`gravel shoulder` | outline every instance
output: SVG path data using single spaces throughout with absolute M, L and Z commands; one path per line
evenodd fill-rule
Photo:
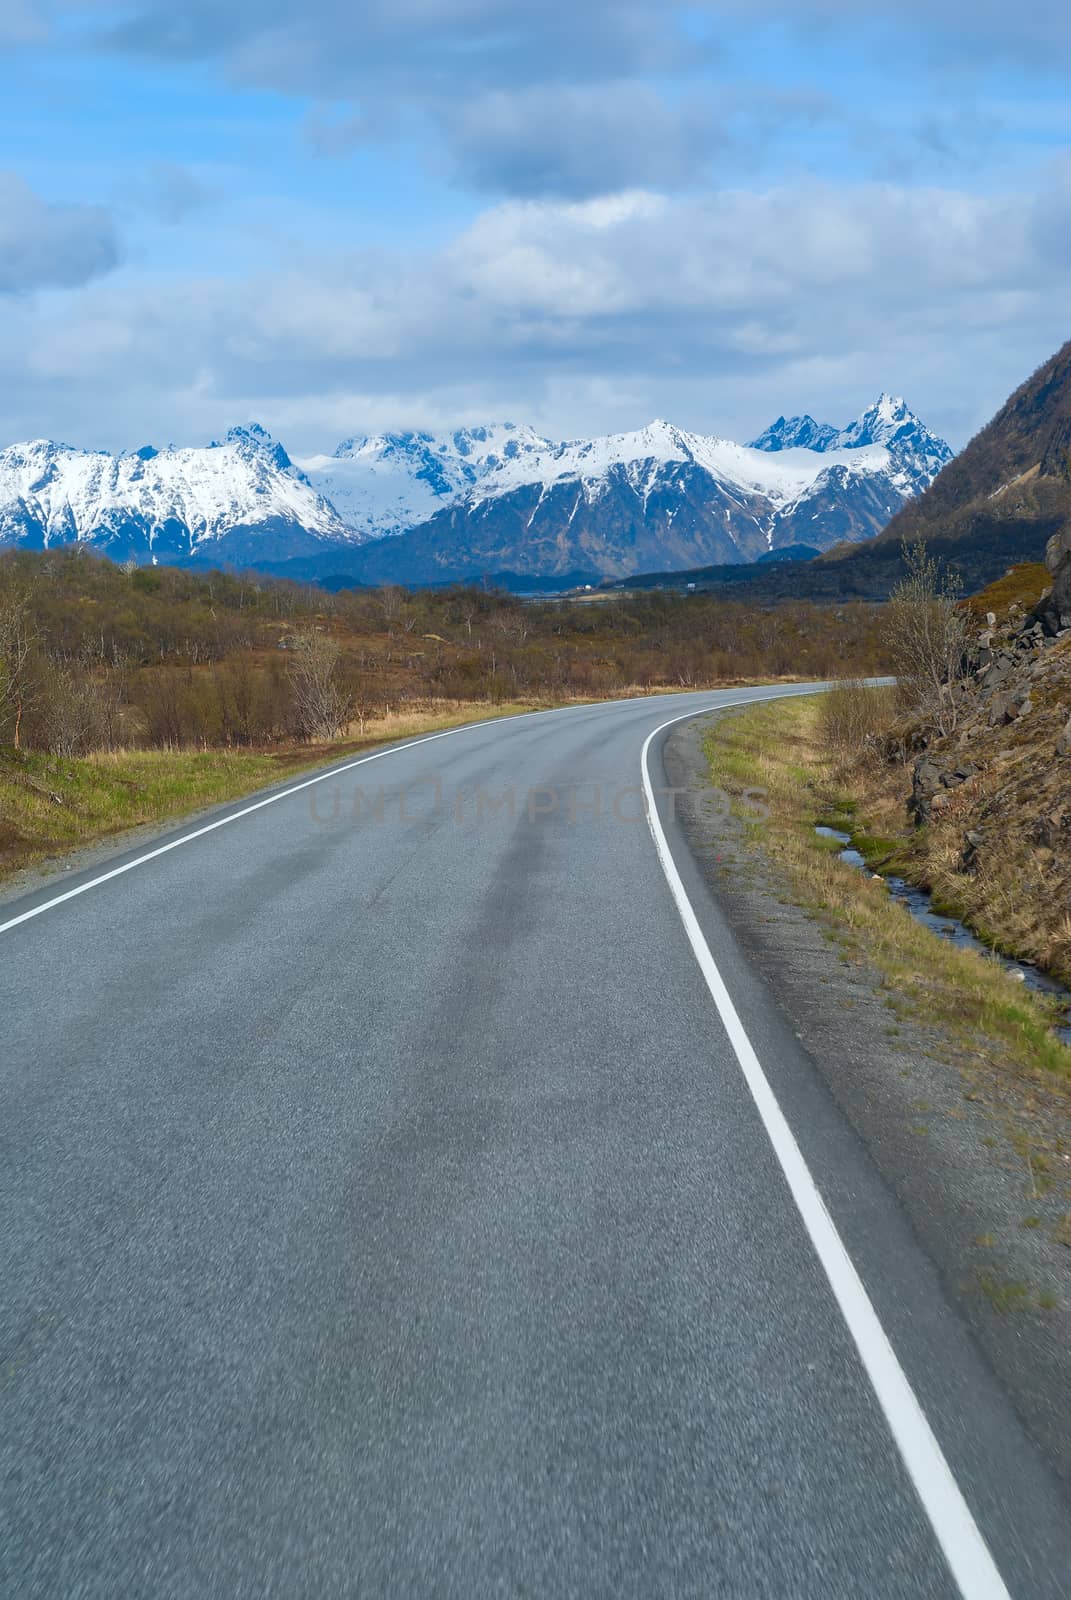
M 795 903 L 788 875 L 765 856 L 712 784 L 702 743 L 718 720 L 732 711 L 695 719 L 672 732 L 665 749 L 667 780 L 681 792 L 677 810 L 694 856 L 738 940 L 907 1215 L 913 1231 L 940 1274 L 948 1299 L 956 1307 L 1024 1423 L 1067 1488 L 1071 1491 L 1071 1436 L 1066 1425 L 1071 1389 L 1071 1102 L 1067 1094 L 1012 1069 L 1002 1073 L 965 1058 L 955 1039 L 927 1018 L 899 1005 L 866 957 L 839 947 L 834 926 Z M 1045 1152 L 1044 1170 L 1031 1153 Z M 889 916 L 906 914 L 890 904 Z

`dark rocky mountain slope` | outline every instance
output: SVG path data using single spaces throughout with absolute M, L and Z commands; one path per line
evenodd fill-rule
M 979 590 L 1016 563 L 1042 560 L 1049 541 L 1071 528 L 1071 345 L 1069 341 L 1013 394 L 988 425 L 947 465 L 918 497 L 907 501 L 879 534 L 863 543 L 842 543 L 810 563 L 779 564 L 740 571 L 711 567 L 687 573 L 647 573 L 639 580 L 642 585 L 694 583 L 701 588 L 731 587 L 736 592 L 760 599 L 792 598 L 884 597 L 903 575 L 902 546 L 923 539 L 932 553 L 959 571 L 968 592 Z

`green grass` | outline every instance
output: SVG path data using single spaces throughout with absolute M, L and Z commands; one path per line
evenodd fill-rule
M 977 1274 L 972 1287 L 983 1294 L 997 1313 L 1001 1315 L 1021 1314 L 1027 1312 L 1047 1312 L 1058 1308 L 1058 1298 L 1051 1290 L 1035 1288 L 1020 1280 L 1008 1279 L 988 1269 Z
M 857 833 L 852 831 L 852 844 L 860 853 L 868 865 L 875 866 L 890 863 L 901 848 L 899 840 L 863 833 Z
M 295 771 L 299 763 L 255 752 L 185 752 L 133 751 L 75 759 L 61 759 L 35 754 L 0 758 L 0 861 L 8 871 L 119 831 L 232 799 Z

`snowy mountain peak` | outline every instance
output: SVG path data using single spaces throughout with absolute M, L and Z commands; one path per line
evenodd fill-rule
M 297 463 L 323 495 L 333 502 L 352 529 L 369 538 L 396 534 L 427 519 L 474 488 L 490 474 L 551 448 L 550 443 L 527 426 L 506 422 L 472 426 L 441 435 L 420 430 L 346 438 L 328 455 L 301 457 Z
M 837 448 L 855 448 L 878 444 L 888 445 L 894 441 L 934 440 L 934 438 L 907 405 L 902 397 L 895 397 L 883 392 L 875 402 L 863 411 L 857 419 L 842 430 L 838 436 Z
M 757 438 L 751 441 L 749 447 L 769 452 L 778 452 L 785 449 L 802 448 L 823 451 L 830 447 L 838 435 L 838 430 L 828 423 L 820 423 L 808 414 L 787 418 L 781 416 Z
M 901 397 L 895 397 L 883 392 L 873 404 L 868 407 L 851 423 L 841 431 L 840 437 L 849 445 L 866 445 L 887 442 L 906 421 L 917 422 Z
M 357 537 L 263 428 L 232 429 L 221 444 L 156 451 L 150 447 L 120 455 L 86 451 L 45 441 L 13 445 L 0 452 L 0 543 L 46 547 L 53 543 L 88 542 L 116 557 L 172 561 L 201 556 L 206 545 L 217 559 L 248 560 L 251 547 L 269 559 L 275 546 L 314 548 L 327 542 L 353 544 Z
M 788 418 L 781 417 L 752 442 L 753 448 L 769 452 L 777 452 L 800 447 L 826 454 L 882 447 L 890 451 L 902 466 L 909 463 L 914 471 L 922 471 L 928 483 L 952 456 L 950 448 L 924 425 L 903 398 L 883 391 L 875 402 L 868 407 L 851 423 L 839 430 L 826 423 L 818 423 L 808 415 Z
M 459 429 L 451 435 L 452 443 L 460 456 L 481 461 L 492 455 L 510 458 L 534 443 L 542 446 L 545 442 L 529 427 L 507 421 Z
M 226 442 L 239 443 L 245 441 L 269 446 L 275 443 L 270 433 L 254 420 L 243 426 L 234 426 L 229 429 L 226 436 Z
M 267 455 L 282 472 L 293 471 L 293 465 L 285 449 L 258 423 L 254 421 L 244 426 L 236 426 L 229 429 L 225 437 L 224 445 L 234 446 L 247 457 L 253 458 L 259 455 Z M 210 448 L 223 448 L 218 443 L 214 442 Z

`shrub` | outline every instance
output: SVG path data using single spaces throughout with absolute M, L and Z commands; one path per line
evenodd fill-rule
M 882 690 L 869 685 L 861 680 L 843 680 L 820 698 L 820 725 L 823 741 L 831 752 L 843 757 L 853 757 L 868 749 L 888 721 L 888 701 Z

